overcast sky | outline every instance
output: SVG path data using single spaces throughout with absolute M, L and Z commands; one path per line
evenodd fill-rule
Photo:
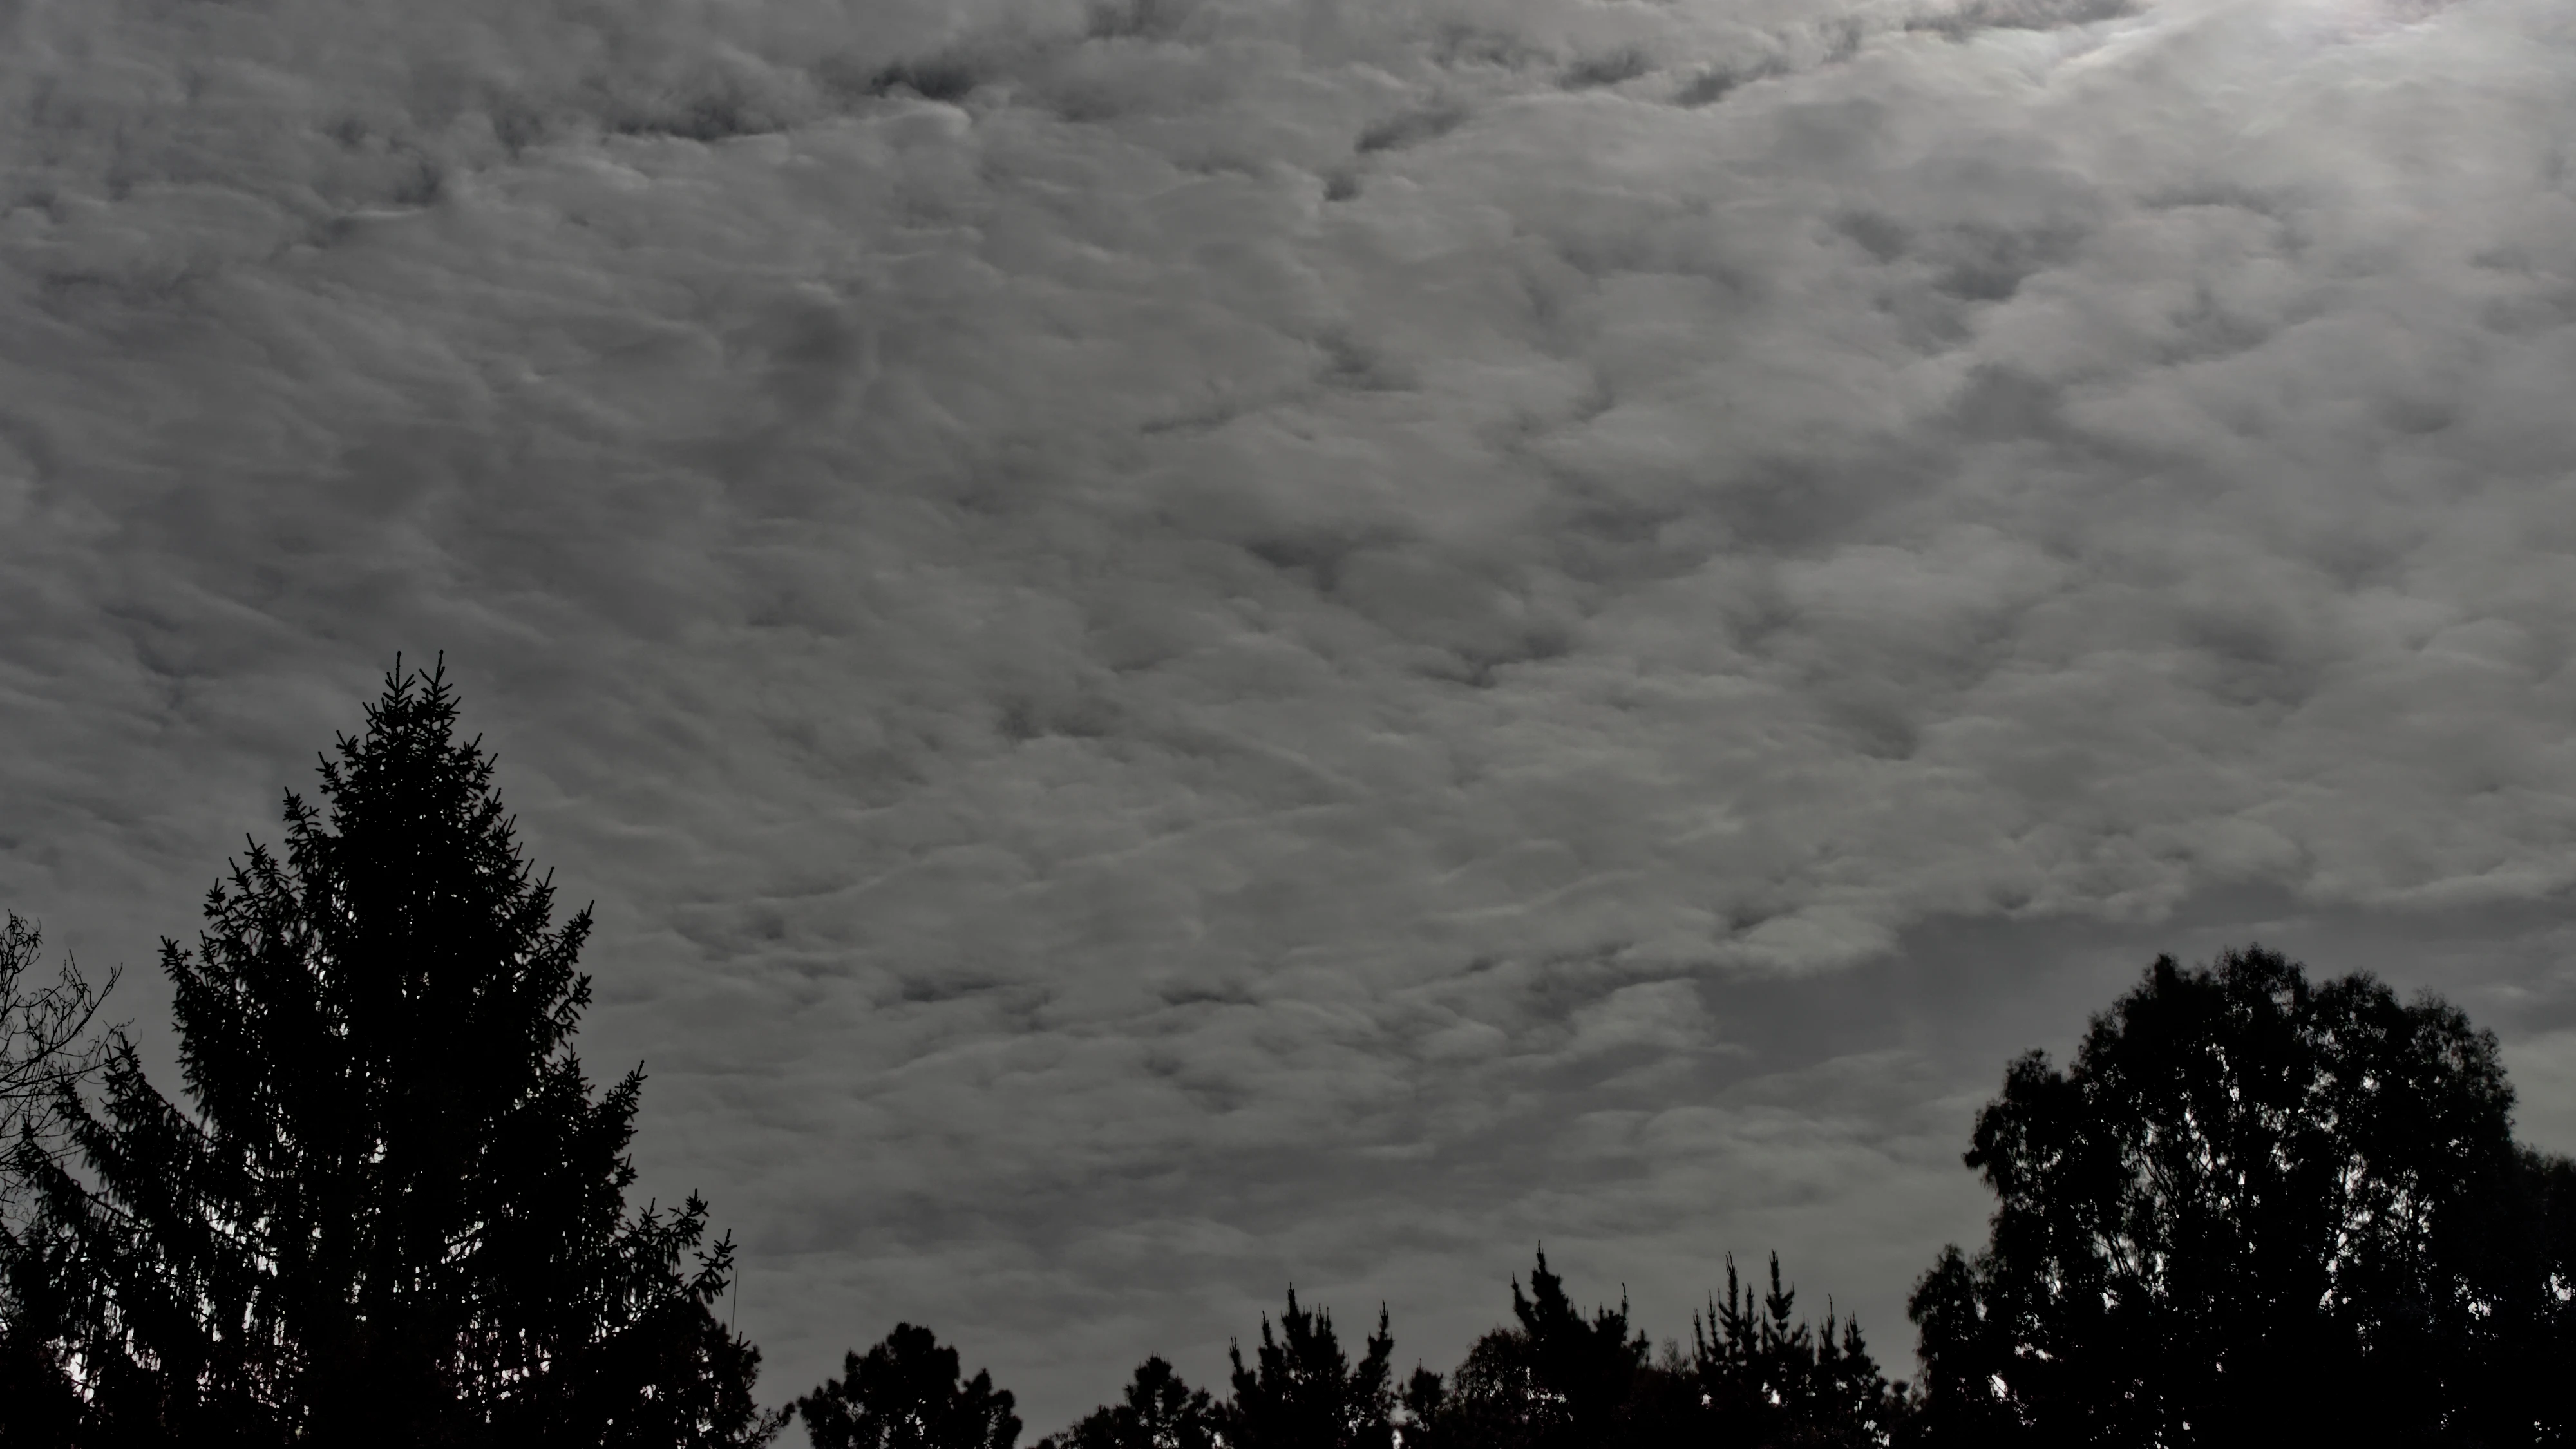
M 2531 1140 L 2576 1149 L 2576 20 L 2564 0 L 1664 0 L 963 0 L 21 0 L 0 15 L 0 897 L 93 967 L 125 962 L 139 1030 L 166 1033 L 152 943 L 194 931 L 201 892 L 404 654 L 445 653 L 536 860 L 600 914 L 585 1054 L 597 1077 L 648 1064 L 639 1161 L 652 1192 L 706 1191 L 744 1248 L 738 1315 L 782 1400 L 909 1317 L 1019 1393 L 1034 1436 L 1110 1395 L 1148 1351 L 1205 1383 L 1291 1282 L 1352 1324 L 1387 1303 L 1402 1365 L 1451 1366 L 1542 1240 L 1582 1301 L 1631 1296 L 1649 1332 L 1675 1337 L 1730 1249 L 1861 1315 L 1884 1361 L 1911 1368 L 1903 1293 L 1942 1243 L 1981 1235 L 1987 1202 L 1957 1156 L 2010 1054 L 2072 1039 L 2153 958 L 2248 941 L 2447 993 L 2505 1039 Z

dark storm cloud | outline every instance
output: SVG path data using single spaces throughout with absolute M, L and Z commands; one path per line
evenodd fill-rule
M 1056 1420 L 1159 1350 L 1198 1377 L 1288 1279 L 1354 1310 L 1386 1296 L 1405 1349 L 1441 1363 L 1492 1317 L 1530 1239 L 1675 1332 L 1722 1249 L 1775 1246 L 1900 1350 L 1906 1279 L 1983 1210 L 1954 1153 L 2001 1056 L 2074 1024 L 2158 946 L 2239 924 L 2548 905 L 2576 881 L 2569 751 L 2576 267 L 2567 22 L 2541 3 L 1770 5 L 816 4 L 30 6 L 11 20 L 0 270 L 0 599 L 7 899 L 94 960 L 141 959 L 399 648 L 450 650 L 538 857 L 602 910 L 592 1061 L 651 1060 L 644 1162 L 658 1191 L 706 1186 L 748 1245 L 742 1312 L 788 1392 L 902 1315 L 931 1320 Z M 2572 1047 L 2557 967 L 2452 928 L 2545 1130 L 2564 1132 Z M 2058 951 L 2071 977 L 1978 963 Z

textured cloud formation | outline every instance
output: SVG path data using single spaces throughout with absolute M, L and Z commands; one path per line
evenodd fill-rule
M 1781 1246 L 1812 1292 L 1857 1304 L 1901 1363 L 1906 1280 L 1984 1210 L 1954 1154 L 2005 1052 L 2065 1037 L 2151 954 L 2281 923 L 2507 1027 L 2534 1128 L 2565 1132 L 2576 1026 L 2556 910 L 2574 884 L 2576 453 L 2576 28 L 2544 0 L 2101 0 L 960 4 L 30 0 L 0 53 L 0 892 L 90 959 L 141 960 L 399 650 L 448 649 L 538 858 L 602 911 L 592 1060 L 649 1059 L 648 1178 L 709 1189 L 748 1250 L 742 1313 L 789 1393 L 904 1315 L 961 1339 L 1051 1426 L 1159 1350 L 1202 1379 L 1289 1278 L 1354 1312 L 1385 1296 L 1404 1351 L 1443 1364 L 1496 1313 L 1531 1240 L 1673 1333 L 1723 1250 Z

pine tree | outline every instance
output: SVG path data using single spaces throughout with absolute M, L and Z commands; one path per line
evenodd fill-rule
M 1351 1364 L 1339 1343 L 1328 1311 L 1301 1309 L 1292 1286 L 1277 1333 L 1265 1314 L 1254 1364 L 1247 1367 L 1238 1344 L 1230 1347 L 1232 1399 L 1222 1412 L 1222 1432 L 1231 1449 L 1389 1449 L 1394 1440 L 1391 1418 L 1395 1399 L 1388 1366 L 1393 1346 L 1384 1309 L 1359 1363 Z
M 1571 1303 L 1560 1278 L 1549 1270 L 1542 1247 L 1537 1253 L 1527 1297 L 1515 1279 L 1512 1306 L 1528 1353 L 1529 1372 L 1537 1401 L 1551 1411 L 1535 1442 L 1549 1446 L 1583 1446 L 1606 1442 L 1629 1399 L 1634 1383 L 1647 1364 L 1648 1342 L 1642 1333 L 1631 1333 L 1625 1296 L 1617 1310 L 1598 1308 L 1588 1319 Z
M 1647 1339 L 1631 1329 L 1627 1303 L 1586 1314 L 1576 1308 L 1540 1250 L 1526 1292 L 1516 1278 L 1512 1283 L 1514 1322 L 1481 1335 L 1447 1384 L 1428 1370 L 1417 1370 L 1405 1393 L 1407 1444 L 1438 1449 L 1650 1449 L 1689 1442 L 1699 1414 L 1695 1389 L 1680 1363 L 1650 1364 Z
M 705 1244 L 706 1206 L 693 1196 L 676 1214 L 626 1207 L 641 1070 L 595 1094 L 570 1043 L 591 987 L 575 966 L 592 924 L 586 909 L 555 925 L 552 886 L 522 859 L 480 742 L 455 738 L 456 702 L 441 669 L 404 676 L 396 667 L 359 738 L 342 737 L 320 766 L 320 807 L 288 795 L 284 858 L 255 843 L 208 895 L 196 950 L 164 941 L 188 1105 L 165 1099 L 121 1038 L 108 1061 L 102 1112 L 65 1100 L 86 1175 L 36 1161 L 42 1212 L 8 1265 L 34 1305 L 15 1331 L 80 1371 L 54 1386 L 77 1401 L 76 1442 L 103 1444 L 716 1444 L 758 1442 L 772 1427 L 749 1397 L 759 1355 L 709 1312 L 731 1272 L 731 1243 Z
M 1795 1290 L 1785 1284 L 1777 1253 L 1770 1255 L 1768 1290 L 1757 1296 L 1743 1288 L 1731 1253 L 1725 1260 L 1728 1294 L 1722 1303 L 1712 1295 L 1705 1319 L 1694 1315 L 1692 1365 L 1710 1441 L 1720 1445 L 1864 1446 L 1881 1444 L 1906 1415 L 1903 1391 L 1889 1385 L 1872 1357 L 1856 1320 L 1840 1318 L 1830 1306 L 1821 1326 L 1812 1326 L 1795 1315 Z
M 994 1389 L 985 1370 L 962 1382 L 957 1349 L 939 1343 L 930 1328 L 901 1323 L 864 1356 L 849 1351 L 841 1378 L 829 1380 L 795 1403 L 792 1410 L 803 1418 L 813 1449 L 1012 1449 L 1022 1428 L 1011 1392 Z

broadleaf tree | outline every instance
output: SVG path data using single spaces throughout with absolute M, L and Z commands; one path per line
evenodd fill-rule
M 67 955 L 50 982 L 32 974 L 42 955 L 42 932 L 12 910 L 0 927 L 0 1229 L 15 1222 L 28 1177 L 16 1164 L 16 1151 L 23 1143 L 51 1158 L 66 1147 L 59 1106 L 65 1087 L 74 1087 L 95 1075 L 102 1062 L 103 1039 L 97 1034 L 99 1012 L 117 980 L 112 970 L 103 983 L 93 984 Z
M 1154 1355 L 1137 1368 L 1119 1404 L 1101 1406 L 1062 1434 L 1040 1441 L 1039 1449 L 1221 1449 L 1217 1410 L 1207 1390 L 1190 1388 L 1168 1361 Z
M 959 1353 L 924 1326 L 902 1323 L 865 1354 L 845 1352 L 843 1373 L 794 1402 L 793 1412 L 803 1419 L 813 1449 L 1013 1449 L 1022 1427 L 1012 1393 L 994 1388 L 989 1373 L 980 1369 L 971 1378 L 961 1377 Z
M 2568 1169 L 2515 1147 L 2512 1100 L 2494 1037 L 2430 996 L 2409 1003 L 2364 974 L 2315 983 L 2282 955 L 2255 947 L 2188 970 L 2166 957 L 2092 1026 L 2065 1070 L 2034 1052 L 2011 1065 L 2001 1095 L 1980 1113 L 1968 1159 L 1999 1199 L 1985 1250 L 1945 1252 L 1912 1297 L 1927 1394 L 1917 1432 L 1934 1443 L 2140 1445 L 2309 1442 L 2493 1445 L 2556 1442 L 2566 1434 L 2570 1290 L 2548 1200 Z

